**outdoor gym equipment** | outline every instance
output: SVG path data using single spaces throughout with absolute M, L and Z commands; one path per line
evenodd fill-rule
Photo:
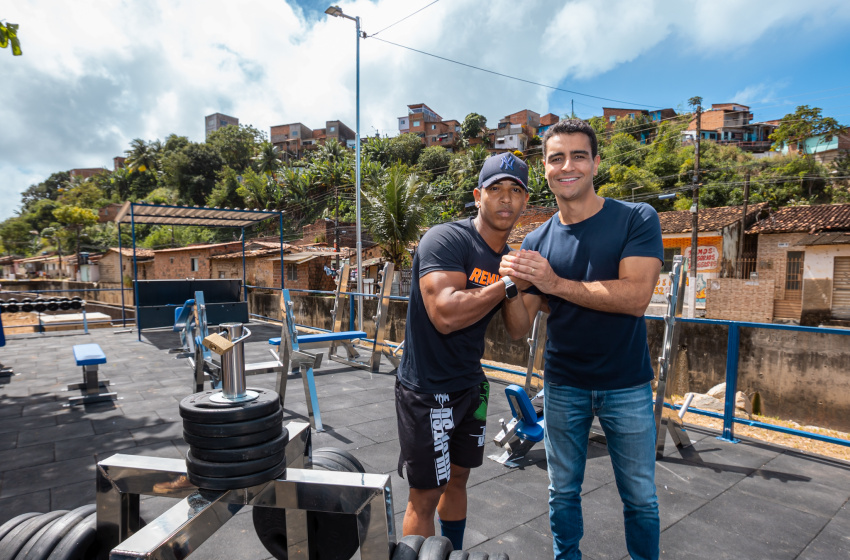
M 14 374 L 13 367 L 4 366 L 0 361 L 0 377 L 10 376 Z M 5 333 L 4 332 L 2 320 L 2 315 L 0 315 L 0 348 L 6 345 Z
M 83 404 L 112 400 L 118 395 L 114 392 L 110 392 L 107 388 L 111 382 L 107 379 L 98 379 L 98 366 L 107 362 L 107 358 L 99 345 L 95 343 L 73 345 L 73 352 L 76 364 L 82 368 L 83 379 L 81 383 L 70 384 L 66 387 L 69 391 L 82 390 L 81 396 L 73 396 L 69 398 L 70 405 Z
M 74 310 L 81 310 L 84 330 L 88 334 L 88 323 L 86 315 L 86 301 L 76 296 L 71 298 L 65 297 L 54 297 L 48 298 L 34 297 L 24 297 L 19 301 L 15 298 L 11 298 L 5 301 L 0 300 L 0 314 L 21 312 L 28 313 L 37 312 L 37 323 L 23 325 L 14 325 L 18 327 L 35 327 L 38 332 L 44 332 L 44 324 L 41 319 L 41 313 Z M 62 322 L 50 321 L 51 325 L 66 324 Z

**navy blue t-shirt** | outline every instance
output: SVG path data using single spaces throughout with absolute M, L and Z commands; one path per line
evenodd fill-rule
M 461 271 L 468 277 L 465 289 L 482 288 L 501 280 L 498 270 L 502 255 L 511 250 L 506 246 L 502 254 L 493 251 L 477 231 L 471 218 L 463 220 L 435 226 L 424 235 L 414 256 L 412 267 L 412 281 L 405 332 L 405 347 L 398 371 L 398 378 L 405 387 L 418 392 L 435 394 L 466 390 L 486 380 L 480 361 L 485 349 L 484 338 L 486 329 L 493 316 L 502 306 L 501 302 L 479 321 L 467 327 L 448 334 L 442 334 L 432 324 L 425 308 L 419 282 L 422 277 L 434 271 Z
M 648 349 L 645 319 L 629 315 L 592 310 L 554 296 L 543 294 L 533 286 L 527 292 L 546 296 L 550 308 L 545 356 L 545 376 L 548 381 L 589 390 L 609 390 L 631 387 L 650 381 L 654 376 Z M 595 215 L 579 223 L 568 225 L 561 224 L 558 213 L 525 238 L 521 248 L 537 251 L 546 258 L 558 276 L 574 281 L 602 281 L 618 279 L 620 261 L 627 257 L 655 257 L 663 262 L 663 248 L 659 218 L 655 210 L 647 204 L 624 202 L 606 198 L 602 209 Z

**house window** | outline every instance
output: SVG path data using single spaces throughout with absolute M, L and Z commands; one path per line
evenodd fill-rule
M 431 130 L 436 130 L 436 125 L 432 124 L 431 126 Z
M 799 292 L 802 290 L 802 277 L 804 257 L 804 252 L 800 251 L 791 251 L 787 253 L 787 262 L 785 287 L 786 291 Z
M 172 256 L 170 259 L 170 264 L 173 264 L 174 263 L 174 259 Z
M 219 271 L 218 278 L 220 279 L 224 279 L 226 278 L 226 274 L 225 271 Z
M 664 261 L 661 273 L 667 273 L 672 272 L 674 257 L 681 254 L 681 248 L 667 248 L 663 249 Z
M 616 120 L 616 116 L 613 116 L 613 115 L 609 117 L 609 122 L 615 122 Z
M 298 281 L 297 270 L 297 265 L 293 264 L 286 264 L 286 281 Z
M 412 121 L 412 125 L 413 127 L 417 127 L 420 126 L 421 121 Z
M 628 117 L 632 119 L 634 119 L 635 115 L 634 113 L 628 113 Z
M 406 119 L 401 119 L 400 124 L 405 125 L 406 123 Z
M 335 132 L 335 127 L 333 126 L 332 125 L 329 129 L 330 132 Z
M 292 131 L 291 135 L 293 138 L 298 137 L 299 133 L 298 131 Z
M 190 261 L 190 271 L 195 272 L 199 270 L 199 259 L 197 258 L 191 258 Z

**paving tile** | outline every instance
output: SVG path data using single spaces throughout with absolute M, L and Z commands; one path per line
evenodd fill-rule
M 814 482 L 810 477 L 785 470 L 781 471 L 770 468 L 773 462 L 764 467 L 755 471 L 735 486 L 736 490 L 755 496 L 776 502 L 805 512 L 832 517 L 850 497 L 850 485 L 833 483 L 825 484 Z
M 90 421 L 80 421 L 67 423 L 30 430 L 23 430 L 19 432 L 17 448 L 49 442 L 55 442 L 72 439 L 88 437 L 94 434 Z
M 147 426 L 151 426 L 163 423 L 160 417 L 154 414 L 149 413 L 144 416 L 129 417 L 124 414 L 105 419 L 91 421 L 94 431 L 99 434 L 117 431 L 139 428 Z
M 93 457 L 99 453 L 110 451 L 117 451 L 138 445 L 128 430 L 124 430 L 103 434 L 94 435 L 90 437 L 58 441 L 54 443 L 57 462 L 81 457 Z
M 839 558 L 850 558 L 850 533 L 846 530 L 834 530 L 828 527 L 809 543 L 805 550 L 797 557 L 797 560 L 833 560 Z
M 55 417 L 51 416 L 20 416 L 11 418 L 7 417 L 0 420 L 0 434 L 5 433 L 15 433 L 26 430 L 31 430 L 40 428 L 56 426 L 57 421 Z
M 397 468 L 400 448 L 397 440 L 393 440 L 386 442 L 367 445 L 347 449 L 360 461 L 373 467 L 375 472 L 386 473 L 396 472 Z M 318 447 L 314 436 L 314 448 Z
M 533 558 L 553 558 L 553 545 L 551 535 L 541 534 L 524 524 L 513 528 L 496 537 L 487 540 L 482 543 L 470 547 L 464 543 L 467 551 L 483 551 L 489 553 L 505 552 L 510 558 L 522 559 Z M 585 554 L 584 559 L 590 558 Z
M 86 480 L 94 480 L 96 468 L 96 463 L 87 457 L 51 463 L 4 472 L 2 476 L 2 489 L 0 489 L 0 498 L 25 494 L 42 490 L 47 490 L 56 486 L 74 483 Z
M 54 461 L 54 443 L 45 443 L 26 447 L 0 451 L 0 472 L 14 470 L 19 468 L 37 465 L 47 463 Z
M 170 422 L 168 423 L 160 422 L 155 424 L 130 430 L 134 440 L 140 445 L 145 445 L 174 439 L 182 437 L 183 431 L 182 422 Z
M 22 494 L 6 498 L 0 498 L 0 525 L 11 519 L 23 513 L 35 512 L 44 513 L 51 511 L 49 490 L 43 490 L 30 493 Z
M 350 426 L 352 430 L 362 434 L 377 443 L 381 443 L 394 440 L 398 440 L 398 430 L 395 418 L 391 420 L 383 419 L 354 424 Z
M 90 504 L 94 504 L 96 500 L 96 483 L 94 475 L 90 480 L 83 481 L 71 484 L 51 488 L 50 492 L 51 510 L 56 510 L 60 509 L 71 510 L 84 505 Z
M 17 443 L 18 433 L 16 432 L 9 432 L 7 433 L 0 433 L 0 451 L 15 448 Z
M 545 502 L 530 500 L 528 496 L 495 480 L 485 482 L 476 487 L 474 492 L 470 492 L 468 496 L 468 511 L 477 512 L 479 515 L 469 517 L 467 522 L 468 526 L 491 538 L 502 534 L 506 531 L 537 517 L 549 510 Z M 511 511 L 510 515 L 502 515 L 507 511 Z
M 703 521 L 710 526 L 743 535 L 770 548 L 779 548 L 800 552 L 826 525 L 831 518 L 805 512 L 742 492 L 736 488 L 732 488 L 696 511 L 689 518 Z M 772 523 L 764 523 L 765 519 L 771 519 Z
M 794 560 L 801 550 L 788 548 L 780 545 L 768 546 L 749 535 L 730 531 L 723 527 L 719 527 L 690 515 L 663 532 L 660 540 L 661 558 L 673 560 L 716 560 L 720 559 L 775 560 Z

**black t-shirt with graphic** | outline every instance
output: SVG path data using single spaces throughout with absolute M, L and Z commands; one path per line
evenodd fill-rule
M 447 334 L 441 334 L 432 324 L 425 308 L 419 283 L 420 278 L 434 271 L 462 271 L 467 277 L 466 289 L 481 288 L 501 280 L 498 271 L 502 255 L 511 252 L 507 245 L 502 253 L 493 252 L 475 228 L 471 217 L 464 220 L 435 226 L 424 235 L 414 256 L 412 268 L 412 282 L 406 323 L 404 352 L 398 371 L 398 378 L 403 385 L 412 390 L 425 393 L 444 393 L 468 389 L 484 381 L 485 377 L 480 362 L 484 352 L 484 335 L 491 318 L 502 306 L 501 302 L 479 321 L 463 329 Z

